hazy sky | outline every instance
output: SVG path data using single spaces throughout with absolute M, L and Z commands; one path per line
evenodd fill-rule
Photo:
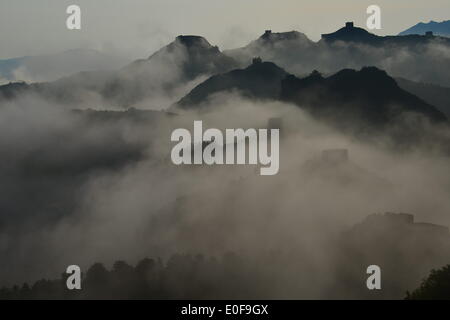
M 131 57 L 141 57 L 148 56 L 155 50 L 171 41 L 177 34 L 192 34 L 203 35 L 212 43 L 223 49 L 241 46 L 258 37 L 266 29 L 277 31 L 299 30 L 314 40 L 318 40 L 321 33 L 332 32 L 349 20 L 360 26 L 365 26 L 367 5 L 378 4 L 382 10 L 382 29 L 375 33 L 382 34 L 395 34 L 421 21 L 426 22 L 431 20 L 440 21 L 450 19 L 450 0 L 430 0 L 426 1 L 406 0 L 276 0 L 102 0 L 0 0 L 0 59 L 19 56 L 52 53 L 80 47 L 90 47 L 125 54 Z M 65 24 L 67 16 L 66 9 L 69 4 L 78 4 L 82 10 L 82 30 L 67 30 Z

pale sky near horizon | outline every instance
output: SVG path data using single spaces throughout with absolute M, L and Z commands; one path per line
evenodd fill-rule
M 332 32 L 343 26 L 346 21 L 354 21 L 357 26 L 365 27 L 367 18 L 366 9 L 371 4 L 380 5 L 382 12 L 382 29 L 373 32 L 381 35 L 396 34 L 420 22 L 450 20 L 450 0 L 431 0 L 425 1 L 405 0 L 233 0 L 0 0 L 0 59 L 22 56 L 55 53 L 81 47 L 89 47 L 137 58 L 146 57 L 156 50 L 170 42 L 179 34 L 193 34 L 205 36 L 211 44 L 217 45 L 223 50 L 242 46 L 261 35 L 265 29 L 271 29 L 275 32 L 295 30 L 305 33 L 310 39 L 317 41 L 322 33 Z M 65 22 L 67 18 L 66 9 L 69 4 L 78 4 L 82 11 L 82 30 L 67 30 Z

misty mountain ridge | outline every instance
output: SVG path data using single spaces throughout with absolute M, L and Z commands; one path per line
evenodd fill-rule
M 196 36 L 178 36 L 173 42 L 154 53 L 149 58 L 135 61 L 116 71 L 99 71 L 81 72 L 52 82 L 31 84 L 24 92 L 24 85 L 20 86 L 22 92 L 35 93 L 47 99 L 53 100 L 59 103 L 73 105 L 85 103 L 85 98 L 94 95 L 99 103 L 108 104 L 115 106 L 129 107 L 148 99 L 160 100 L 173 98 L 180 94 L 177 90 L 181 90 L 181 97 L 185 86 L 189 86 L 189 82 L 199 78 L 230 70 L 237 67 L 237 63 L 231 58 L 222 54 L 218 48 L 210 45 L 208 41 L 202 37 Z M 0 96 L 7 97 L 15 96 L 11 90 L 19 86 L 11 85 L 0 86 Z
M 450 75 L 445 70 L 450 67 L 450 58 L 444 53 L 450 50 L 450 39 L 432 35 L 382 36 L 375 35 L 364 29 L 354 26 L 352 22 L 347 22 L 344 27 L 332 33 L 322 35 L 322 39 L 316 43 L 312 41 L 305 35 L 296 31 L 277 33 L 268 30 L 256 40 L 241 48 L 229 50 L 223 52 L 239 61 L 242 68 L 255 56 L 259 56 L 266 61 L 272 61 L 291 73 L 304 76 L 315 70 L 320 70 L 325 74 L 333 74 L 344 68 L 359 69 L 365 66 L 375 66 L 386 71 L 393 76 L 406 78 L 412 80 L 450 86 Z
M 439 41 L 440 37 L 428 36 L 397 36 L 379 37 L 348 22 L 344 27 L 333 33 L 323 35 L 322 40 L 317 43 L 311 41 L 304 34 L 294 31 L 278 33 L 267 30 L 259 38 L 243 48 L 221 52 L 217 46 L 212 46 L 203 36 L 185 35 L 176 37 L 174 41 L 154 53 L 146 59 L 137 60 L 116 71 L 105 71 L 83 72 L 53 82 L 28 85 L 24 84 L 12 84 L 0 87 L 0 96 L 6 99 L 12 99 L 26 93 L 35 93 L 44 98 L 66 105 L 88 107 L 107 105 L 125 107 L 140 106 L 161 109 L 178 101 L 178 107 L 187 108 L 206 102 L 209 96 L 219 92 L 238 91 L 246 98 L 280 100 L 302 104 L 316 105 L 309 111 L 317 115 L 336 111 L 322 105 L 338 104 L 342 105 L 340 117 L 336 121 L 348 121 L 356 117 L 371 125 L 386 123 L 393 117 L 392 108 L 386 105 L 397 104 L 396 108 L 415 112 L 434 120 L 443 118 L 439 111 L 423 101 L 419 101 L 401 91 L 392 78 L 374 73 L 370 75 L 365 67 L 360 71 L 365 75 L 353 82 L 352 77 L 359 77 L 348 70 L 357 68 L 345 68 L 340 72 L 330 72 L 335 58 L 346 57 L 345 61 L 354 61 L 355 65 L 363 64 L 365 60 L 370 60 L 370 65 L 378 65 L 373 57 L 353 57 L 360 47 L 352 47 L 355 42 L 378 46 L 388 43 L 391 49 L 393 43 L 405 44 L 414 43 L 418 44 Z M 333 75 L 327 79 L 311 75 L 298 81 L 291 77 L 292 82 L 282 81 L 288 74 L 287 70 L 294 75 L 311 68 L 316 64 L 325 66 L 324 70 L 317 69 Z M 259 52 L 264 60 L 274 63 L 256 61 L 245 69 L 238 69 L 245 57 L 254 56 Z M 436 68 L 442 71 L 450 60 L 441 65 L 437 58 Z M 332 52 L 336 52 L 333 57 L 322 59 L 323 55 Z M 293 91 L 287 88 L 294 83 L 301 86 Z M 371 86 L 376 86 L 378 94 L 370 90 Z M 314 88 L 304 85 L 310 81 Z M 449 76 L 439 71 L 444 78 Z M 267 55 L 273 59 L 265 60 Z M 348 59 L 349 54 L 355 59 Z M 348 87 L 342 84 L 349 82 Z M 343 42 L 349 44 L 342 47 Z
M 434 107 L 399 87 L 393 78 L 389 77 L 386 72 L 373 67 L 366 67 L 358 71 L 349 69 L 345 69 L 327 78 L 314 74 L 304 79 L 300 79 L 291 75 L 282 81 L 281 100 L 295 104 L 307 111 L 317 119 L 329 124 L 342 132 L 364 141 L 371 141 L 377 145 L 377 137 L 386 137 L 389 141 L 386 146 L 400 150 L 408 150 L 417 145 L 427 145 L 426 141 L 433 141 L 433 145 L 427 144 L 432 148 L 437 147 L 448 152 L 449 139 L 429 128 L 448 130 L 448 121 L 445 115 Z
M 359 123 L 373 127 L 382 127 L 400 118 L 406 113 L 412 113 L 419 114 L 434 122 L 446 122 L 447 118 L 444 114 L 424 101 L 400 88 L 394 79 L 385 72 L 374 67 L 366 67 L 358 71 L 349 69 L 345 69 L 327 78 L 316 71 L 304 78 L 299 78 L 286 72 L 275 64 L 270 62 L 262 62 L 259 58 L 255 58 L 249 67 L 214 76 L 197 86 L 187 95 L 180 100 L 176 106 L 182 109 L 199 108 L 207 104 L 210 97 L 220 92 L 238 91 L 245 97 L 258 100 L 264 100 L 268 99 L 289 102 L 293 103 L 315 115 L 322 118 L 333 118 L 335 122 L 341 122 L 341 125 L 355 125 Z
M 184 80 L 192 80 L 201 75 L 210 75 L 228 71 L 237 66 L 236 62 L 231 58 L 223 54 L 217 46 L 212 46 L 204 37 L 191 35 L 180 35 L 171 43 L 151 55 L 148 59 L 138 60 L 125 67 L 121 72 L 127 73 L 128 71 L 137 72 L 145 72 L 149 64 L 159 62 L 164 64 L 168 63 L 172 63 L 180 68 L 180 77 Z
M 212 46 L 204 37 L 191 35 L 179 36 L 171 43 L 157 51 L 148 58 L 135 61 L 116 71 L 95 71 L 78 73 L 53 82 L 32 85 L 30 91 L 63 104 L 76 105 L 94 104 L 124 107 L 141 106 L 160 109 L 172 104 L 181 98 L 205 78 L 241 67 L 247 66 L 249 61 L 256 56 L 260 56 L 265 61 L 271 61 L 293 74 L 308 74 L 313 70 L 320 70 L 326 74 L 332 74 L 344 68 L 358 69 L 364 66 L 372 65 L 385 70 L 395 76 L 420 81 L 434 80 L 438 83 L 450 83 L 450 75 L 444 71 L 450 63 L 450 59 L 433 54 L 432 62 L 427 65 L 426 72 L 422 72 L 423 64 L 420 59 L 430 60 L 426 57 L 431 54 L 429 45 L 447 46 L 448 42 L 442 42 L 441 37 L 427 36 L 396 36 L 380 37 L 347 23 L 345 27 L 332 34 L 323 35 L 323 39 L 317 43 L 310 40 L 302 33 L 295 31 L 277 33 L 268 30 L 257 39 L 245 47 L 221 52 L 216 46 Z M 378 58 L 378 51 L 360 47 L 360 43 L 369 46 L 375 45 L 382 48 L 382 55 Z M 405 55 L 401 53 L 405 45 L 414 50 L 406 57 L 412 61 L 403 61 Z M 6 88 L 0 87 L 0 91 L 9 91 L 5 96 L 15 96 L 11 91 L 14 86 Z M 152 105 L 148 107 L 148 100 L 152 100 Z M 412 43 L 415 50 L 409 47 Z M 94 97 L 94 102 L 89 102 Z
M 366 67 L 358 71 L 350 69 L 344 69 L 326 79 L 316 72 L 307 77 L 300 79 L 292 75 L 283 80 L 282 87 L 281 100 L 290 101 L 302 106 L 310 106 L 313 113 L 321 114 L 330 112 L 338 107 L 340 115 L 356 115 L 369 123 L 379 125 L 387 123 L 404 112 L 414 112 L 422 115 L 433 121 L 446 121 L 446 117 L 437 109 L 399 87 L 393 78 L 389 76 L 386 72 L 375 67 Z
M 448 37 L 450 37 L 450 20 L 439 22 L 433 21 L 429 21 L 431 22 L 425 23 L 421 22 L 399 33 L 399 35 L 421 34 L 425 34 L 426 32 L 430 32 L 430 31 L 437 35 Z
M 126 61 L 122 58 L 91 49 L 78 48 L 65 51 L 60 53 L 45 55 L 33 56 L 29 56 L 0 60 L 0 82 L 16 81 L 37 82 L 55 81 L 59 78 L 65 77 L 81 71 L 108 70 L 113 70 L 119 65 L 125 65 Z
M 151 98 L 157 94 L 170 96 L 176 94 L 175 90 L 189 82 L 194 80 L 199 77 L 212 75 L 218 73 L 227 71 L 237 66 L 233 59 L 228 57 L 221 53 L 217 47 L 213 47 L 205 38 L 198 36 L 178 36 L 174 41 L 153 54 L 147 59 L 139 60 L 135 61 L 121 69 L 103 83 L 100 93 L 105 99 L 114 101 L 120 105 L 127 106 L 131 106 L 140 101 Z
M 335 32 L 328 34 L 322 34 L 321 41 L 330 42 L 340 41 L 347 42 L 363 43 L 374 46 L 387 45 L 400 45 L 413 46 L 429 42 L 438 40 L 450 46 L 450 39 L 437 36 L 432 33 L 413 34 L 393 36 L 379 36 L 371 33 L 365 29 L 354 26 L 353 22 L 347 22 L 345 26 Z
M 264 34 L 263 34 L 257 39 L 251 42 L 247 45 L 243 47 L 224 51 L 225 54 L 232 56 L 236 54 L 243 50 L 251 51 L 256 54 L 254 50 L 258 50 L 262 47 L 269 49 L 271 46 L 273 50 L 284 44 L 288 44 L 302 48 L 309 45 L 310 47 L 316 43 L 311 40 L 304 34 L 295 30 L 286 32 L 272 32 L 272 30 L 265 30 Z
M 224 51 L 225 54 L 233 58 L 240 63 L 241 68 L 246 67 L 253 57 L 259 56 L 265 61 L 271 61 L 285 69 L 294 70 L 292 67 L 294 63 L 301 63 L 302 60 L 306 59 L 311 59 L 317 45 L 304 34 L 298 31 L 280 32 L 272 32 L 271 30 L 267 30 L 259 38 L 251 42 L 247 45 L 243 47 Z
M 223 92 L 228 92 L 236 90 L 245 97 L 253 99 L 258 99 L 262 100 L 269 99 L 277 99 L 281 91 L 281 80 L 287 76 L 287 72 L 272 62 L 262 62 L 259 58 L 255 58 L 250 66 L 244 69 L 237 69 L 226 73 L 213 76 L 194 88 L 193 90 L 179 101 L 176 106 L 185 109 L 198 107 L 207 102 L 208 98 L 216 93 Z

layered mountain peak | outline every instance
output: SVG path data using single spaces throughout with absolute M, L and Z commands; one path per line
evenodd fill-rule
M 437 109 L 399 87 L 394 79 L 383 70 L 373 67 L 365 67 L 360 70 L 344 69 L 329 77 L 324 77 L 316 70 L 306 77 L 300 78 L 290 74 L 272 62 L 264 62 L 259 58 L 254 58 L 252 64 L 244 69 L 237 69 L 227 73 L 214 76 L 199 85 L 178 102 L 178 106 L 184 108 L 194 108 L 208 102 L 211 96 L 219 92 L 226 92 L 237 91 L 246 97 L 259 100 L 264 99 L 271 99 L 291 102 L 310 111 L 315 115 L 334 118 L 339 122 L 346 125 L 352 125 L 352 121 L 375 127 L 384 125 L 408 112 L 417 113 L 431 120 L 440 122 L 446 121 L 446 117 Z
M 115 96 L 114 92 L 119 92 L 121 98 L 123 91 L 129 93 L 121 104 L 128 105 L 135 103 L 151 96 L 152 92 L 164 93 L 165 95 L 174 96 L 176 89 L 184 86 L 188 82 L 198 78 L 228 71 L 233 69 L 238 66 L 234 59 L 225 55 L 219 50 L 217 46 L 212 46 L 204 37 L 193 35 L 180 35 L 175 38 L 175 40 L 154 53 L 147 59 L 137 60 L 121 70 L 117 77 L 108 83 L 107 91 L 109 96 Z
M 246 97 L 260 100 L 267 99 L 276 99 L 279 97 L 281 88 L 281 80 L 285 78 L 288 74 L 287 72 L 272 62 L 264 62 L 258 57 L 253 59 L 252 63 L 246 69 L 236 69 L 226 73 L 213 76 L 197 86 L 187 95 L 178 102 L 177 106 L 183 108 L 194 108 L 202 105 L 207 102 L 211 96 L 220 92 L 228 92 L 237 91 Z
M 212 46 L 208 41 L 208 40 L 201 36 L 191 35 L 179 35 L 170 43 L 166 46 L 157 51 L 149 57 L 149 61 L 150 60 L 163 56 L 172 55 L 174 54 L 178 56 L 182 54 L 193 55 L 223 55 L 220 51 L 217 46 Z
M 205 49 L 217 48 L 218 47 L 213 47 L 204 37 L 193 35 L 181 35 L 177 36 L 174 42 L 175 44 L 182 45 L 188 48 Z
M 243 70 L 248 74 L 253 74 L 264 77 L 264 76 L 283 77 L 287 74 L 286 71 L 281 68 L 274 63 L 270 62 L 263 62 L 261 58 L 257 57 L 255 57 L 252 61 L 252 63 L 245 69 Z
M 237 67 L 237 63 L 231 58 L 222 53 L 217 46 L 212 46 L 204 37 L 193 35 L 179 35 L 175 40 L 152 55 L 147 61 L 152 63 L 156 63 L 160 65 L 165 65 L 178 66 L 178 71 L 184 79 L 190 80 L 203 75 L 209 75 L 228 71 Z

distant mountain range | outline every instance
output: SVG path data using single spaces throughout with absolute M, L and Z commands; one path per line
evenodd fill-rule
M 33 56 L 29 56 L 0 60 L 0 82 L 18 81 L 35 82 L 42 82 L 53 81 L 66 76 L 82 71 L 105 70 L 112 70 L 126 63 L 125 59 L 90 49 L 74 49 L 60 53 L 47 55 Z
M 425 32 L 433 32 L 433 34 L 443 36 L 450 37 L 450 20 L 440 22 L 430 21 L 429 23 L 425 23 L 421 22 L 399 33 L 399 35 L 409 35 L 416 34 L 423 35 L 427 33 Z
M 178 107 L 191 108 L 203 103 L 215 93 L 237 90 L 246 97 L 256 99 L 280 99 L 302 105 L 308 102 L 314 112 L 321 110 L 319 105 L 341 105 L 341 115 L 362 112 L 359 116 L 378 124 L 385 122 L 392 116 L 390 105 L 397 104 L 400 111 L 414 111 L 434 120 L 446 119 L 444 115 L 432 106 L 437 100 L 413 86 L 409 86 L 422 100 L 403 90 L 388 74 L 419 83 L 431 78 L 439 83 L 450 83 L 450 59 L 444 55 L 439 56 L 430 52 L 435 44 L 450 46 L 450 39 L 432 36 L 395 36 L 379 37 L 349 23 L 334 33 L 323 35 L 322 40 L 316 43 L 310 40 L 303 34 L 295 31 L 280 33 L 275 33 L 268 30 L 260 37 L 242 48 L 222 52 L 202 37 L 190 35 L 179 36 L 171 43 L 157 51 L 148 58 L 135 61 L 118 70 L 81 72 L 52 82 L 31 84 L 17 83 L 0 87 L 0 98 L 11 99 L 26 93 L 34 93 L 67 106 L 91 107 L 95 104 L 128 107 L 143 105 L 147 108 L 162 109 L 178 101 Z M 440 108 L 445 105 L 445 98 L 435 104 Z M 318 73 L 312 70 L 320 70 L 326 77 Z M 407 48 L 408 56 L 403 55 Z M 368 65 L 376 68 L 364 68 Z M 380 70 L 386 66 L 386 72 Z
M 225 54 L 231 56 L 240 63 L 241 67 L 247 66 L 253 57 L 258 56 L 265 61 L 270 61 L 296 75 L 306 76 L 314 70 L 319 70 L 325 74 L 333 74 L 344 68 L 359 69 L 366 66 L 375 66 L 386 71 L 392 76 L 405 78 L 419 82 L 432 83 L 450 87 L 450 74 L 444 70 L 450 69 L 450 58 L 444 54 L 439 53 L 439 46 L 450 47 L 450 38 L 428 35 L 388 36 L 378 36 L 349 22 L 335 32 L 322 35 L 322 39 L 317 42 L 313 42 L 300 32 L 293 31 L 278 33 L 267 30 L 259 38 L 240 48 L 224 51 Z
M 0 97 L 9 98 L 16 96 L 14 90 L 38 93 L 42 96 L 60 103 L 71 105 L 81 104 L 94 97 L 98 104 L 111 104 L 115 106 L 129 107 L 149 99 L 166 103 L 164 99 L 175 99 L 172 103 L 185 94 L 184 90 L 178 91 L 180 87 L 189 86 L 189 82 L 193 81 L 198 78 L 205 77 L 230 70 L 239 66 L 235 60 L 221 53 L 217 47 L 213 47 L 207 40 L 199 36 L 178 36 L 173 42 L 159 50 L 148 58 L 135 61 L 118 70 L 108 71 L 96 71 L 80 72 L 53 82 L 32 84 L 34 85 L 16 84 L 0 87 Z

